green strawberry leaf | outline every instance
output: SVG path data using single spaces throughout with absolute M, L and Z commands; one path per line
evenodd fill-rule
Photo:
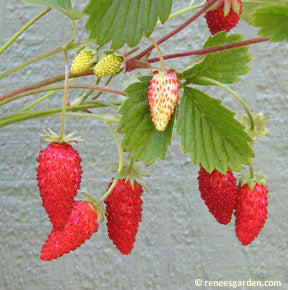
M 244 131 L 244 126 L 234 118 L 234 113 L 221 105 L 221 101 L 210 97 L 202 92 L 192 88 L 186 87 L 181 101 L 180 108 L 178 113 L 176 131 L 181 138 L 181 145 L 184 153 L 190 153 L 192 161 L 196 164 L 201 164 L 209 173 L 216 169 L 222 173 L 226 172 L 228 168 L 234 171 L 240 171 L 243 164 L 247 164 L 254 155 L 253 151 L 250 145 L 251 139 L 248 134 Z
M 250 69 L 247 63 L 252 59 L 252 55 L 249 51 L 249 46 L 240 47 L 221 51 L 217 52 L 209 53 L 201 63 L 197 64 L 191 68 L 178 75 L 179 79 L 186 79 L 188 83 L 192 83 L 200 85 L 211 85 L 205 81 L 197 80 L 198 77 L 208 77 L 216 80 L 225 84 L 230 84 L 236 82 L 240 80 L 240 76 L 246 74 Z M 242 35 L 237 34 L 233 34 L 228 36 L 226 32 L 221 32 L 212 37 L 209 37 L 208 41 L 205 43 L 204 48 L 209 48 L 233 43 L 238 42 L 243 40 Z
M 252 0 L 246 0 L 246 1 L 242 3 L 242 10 L 241 19 L 242 19 L 251 24 L 253 19 L 252 14 L 255 10 L 261 7 L 271 5 L 278 5 L 288 3 L 288 0 L 262 0 L 258 1 Z
M 69 10 L 72 9 L 71 0 L 22 0 L 23 3 L 37 5 L 44 5 L 52 7 L 58 9 L 65 9 Z
M 35 5 L 42 5 L 49 6 L 58 10 L 62 12 L 66 15 L 73 20 L 77 20 L 83 17 L 84 15 L 85 14 L 81 11 L 75 10 L 72 9 L 71 0 L 22 0 L 23 3 Z
M 124 151 L 132 152 L 137 161 L 143 160 L 146 166 L 154 163 L 158 158 L 165 159 L 168 147 L 171 143 L 174 121 L 174 115 L 171 119 L 165 131 L 161 132 L 157 131 L 151 119 L 147 96 L 147 91 L 151 77 L 152 76 L 146 76 L 138 78 L 138 81 L 128 86 L 125 90 L 125 92 L 128 97 L 123 103 L 119 112 L 122 115 L 118 127 L 118 132 L 124 134 L 123 136 L 122 143 Z
M 110 46 L 114 49 L 119 49 L 126 43 L 131 47 L 137 45 L 140 41 L 143 35 L 149 36 L 154 30 L 158 18 L 158 16 L 163 24 L 168 18 L 170 14 L 172 4 L 172 0 L 135 0 L 131 1 L 127 0 L 90 0 L 84 11 L 89 17 L 86 23 L 86 27 L 90 32 L 90 39 L 96 39 L 97 45 L 103 45 L 112 40 L 112 45 Z
M 288 2 L 284 5 L 280 5 L 266 6 L 258 9 L 252 14 L 253 18 L 252 24 L 257 27 L 260 27 L 259 35 L 264 36 L 270 37 L 272 42 L 288 41 Z

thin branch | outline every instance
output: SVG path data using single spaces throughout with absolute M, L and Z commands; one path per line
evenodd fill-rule
M 172 54 L 163 56 L 164 59 L 170 59 L 194 55 L 205 54 L 219 51 L 226 50 L 234 48 L 262 42 L 265 42 L 270 40 L 270 38 L 265 37 L 261 37 L 259 38 L 255 38 L 248 40 L 234 43 L 220 46 L 203 49 L 190 51 L 185 52 L 181 53 Z M 151 63 L 157 62 L 161 60 L 158 58 L 151 58 L 146 61 L 146 62 Z
M 164 58 L 163 60 L 163 55 L 159 46 L 156 41 L 152 38 L 151 37 L 147 37 L 148 40 L 150 41 L 157 51 L 159 58 L 161 66 L 161 68 L 162 72 L 166 72 Z
M 119 139 L 115 131 L 112 126 L 109 122 L 105 122 L 111 132 L 112 135 L 115 141 L 117 147 L 119 158 L 118 170 L 117 173 L 119 173 L 122 171 L 123 167 L 123 152 L 122 147 L 120 143 Z M 115 177 L 110 187 L 97 203 L 97 205 L 99 205 L 106 200 L 106 199 L 110 194 L 113 190 L 117 183 L 118 179 L 116 178 Z
M 42 11 L 37 15 L 33 18 L 27 23 L 17 32 L 0 48 L 0 55 L 16 40 L 19 36 L 27 30 L 30 26 L 47 13 L 51 10 L 51 7 L 48 7 Z
M 62 51 L 64 52 L 65 64 L 65 76 L 64 89 L 63 100 L 62 109 L 61 122 L 59 138 L 59 142 L 61 143 L 63 142 L 65 123 L 65 116 L 67 104 L 68 87 L 69 83 L 69 62 L 68 51 L 69 50 L 65 49 Z M 75 23 L 74 20 L 73 23 Z
M 1 79 L 7 76 L 12 73 L 17 71 L 29 65 L 45 58 L 60 52 L 62 51 L 62 47 L 58 47 L 58 48 L 52 50 L 44 53 L 29 60 L 13 68 L 8 70 L 2 74 L 0 75 L 0 79 Z
M 19 89 L 13 91 L 0 96 L 0 102 L 10 98 L 11 97 L 33 90 L 37 89 L 38 88 L 52 84 L 57 82 L 62 81 L 65 79 L 65 75 L 63 74 L 38 82 L 33 84 Z M 76 75 L 76 74 L 69 73 L 69 78 L 75 78 L 92 75 L 94 74 L 93 70 L 92 69 L 80 74 Z
M 61 116 L 61 114 L 62 108 L 53 108 L 51 109 L 43 110 L 39 111 L 27 112 L 20 112 L 6 116 L 0 118 L 0 128 L 3 127 L 19 122 L 31 119 L 52 116 Z M 82 105 L 70 107 L 67 107 L 67 111 L 79 111 L 85 109 L 101 107 L 108 107 L 103 102 L 99 102 L 95 101 L 94 102 L 84 103 Z M 99 116 L 94 114 L 88 113 L 66 113 L 66 116 L 83 117 L 89 117 L 93 118 L 93 116 Z M 118 118 L 113 116 L 103 116 L 107 122 L 118 122 Z
M 63 46 L 61 46 L 52 50 L 39 55 L 17 66 L 13 68 L 8 70 L 2 74 L 0 75 L 0 79 L 1 79 L 27 66 L 43 59 L 50 56 L 60 52 L 63 50 Z M 67 45 L 67 49 L 71 49 L 82 45 L 87 43 L 87 41 L 83 41 L 85 42 L 70 43 Z
M 241 97 L 233 90 L 229 87 L 222 83 L 210 78 L 206 77 L 200 77 L 197 79 L 205 81 L 211 84 L 215 85 L 224 89 L 234 96 L 240 103 L 244 109 L 248 116 L 250 120 L 250 129 L 253 130 L 254 130 L 255 124 L 254 126 L 254 121 L 253 116 L 249 108 Z
M 1 101 L 0 102 L 0 106 L 19 98 L 30 95 L 55 90 L 59 90 L 64 89 L 64 88 L 64 85 L 56 86 L 51 87 L 51 86 L 28 91 L 25 92 L 20 94 L 11 96 L 10 98 L 6 98 L 5 100 Z M 126 96 L 124 92 L 122 91 L 103 86 L 92 85 L 80 84 L 78 84 L 73 85 L 69 85 L 68 88 L 71 89 L 86 89 L 90 90 L 90 89 L 102 91 L 120 95 L 125 96 Z

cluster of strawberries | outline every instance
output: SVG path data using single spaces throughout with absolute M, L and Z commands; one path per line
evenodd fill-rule
M 106 219 L 109 237 L 124 256 L 131 253 L 142 215 L 142 202 L 141 195 L 143 191 L 142 186 L 132 178 L 124 177 L 111 182 L 108 187 L 115 186 L 104 201 L 106 205 L 106 211 L 105 215 L 97 202 L 91 196 L 83 201 L 76 201 L 75 197 L 80 187 L 82 170 L 79 154 L 68 142 L 58 143 L 56 138 L 45 150 L 41 151 L 38 159 L 37 178 L 43 205 L 50 219 L 52 226 L 52 230 L 42 248 L 41 253 L 41 260 L 50 260 L 55 259 L 77 248 L 93 235 L 98 229 L 99 220 Z M 229 223 L 234 210 L 236 219 L 236 234 L 239 240 L 243 245 L 247 245 L 255 239 L 264 225 L 267 217 L 267 195 L 268 191 L 263 176 L 259 175 L 254 178 L 243 178 L 238 187 L 236 179 L 230 169 L 224 174 L 214 170 L 211 174 L 201 167 L 198 178 L 201 196 L 210 211 L 219 223 L 225 225 Z M 161 132 L 165 130 L 173 114 L 179 99 L 179 85 L 177 76 L 174 71 L 154 71 L 147 94 L 148 103 L 155 128 Z M 111 53 L 103 57 L 97 63 L 97 51 L 89 47 L 84 47 L 71 64 L 71 73 L 79 74 L 94 66 L 93 71 L 99 78 L 104 76 L 117 74 L 122 68 L 124 57 Z M 242 8 L 241 0 L 219 0 L 207 11 L 205 16 L 210 30 L 212 34 L 222 31 L 229 31 L 238 23 Z
M 215 170 L 211 173 L 208 173 L 202 166 L 199 171 L 198 179 L 201 196 L 205 203 L 211 213 L 220 224 L 226 225 L 230 222 L 234 209 L 235 211 L 235 218 L 236 234 L 240 242 L 244 245 L 250 244 L 258 235 L 265 223 L 267 216 L 267 195 L 268 191 L 263 176 L 261 179 L 258 174 L 258 181 L 245 181 L 243 178 L 238 187 L 236 179 L 229 168 L 225 175 Z
M 98 222 L 103 216 L 102 211 L 98 203 L 90 197 L 83 201 L 78 201 L 74 200 L 78 190 L 80 188 L 82 169 L 80 164 L 81 160 L 77 151 L 69 143 L 63 143 L 51 142 L 47 148 L 41 151 L 38 159 L 39 165 L 37 169 L 37 179 L 43 206 L 49 216 L 52 226 L 52 228 L 47 240 L 42 247 L 40 258 L 46 261 L 58 258 L 64 254 L 76 249 L 88 239 L 98 230 Z M 105 201 L 106 205 L 107 224 L 109 237 L 121 252 L 125 255 L 131 253 L 134 243 L 142 213 L 142 204 L 141 195 L 143 191 L 141 186 L 135 181 L 132 187 L 130 182 L 126 180 L 117 180 L 116 185 L 108 197 Z

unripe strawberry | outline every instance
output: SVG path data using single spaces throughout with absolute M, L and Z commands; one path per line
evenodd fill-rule
M 114 75 L 118 73 L 121 69 L 121 66 L 123 62 L 123 58 L 120 56 L 113 54 L 108 54 L 108 55 L 100 59 L 98 63 L 95 65 L 94 70 L 95 75 L 99 77 L 103 77 L 109 75 Z
M 268 191 L 266 185 L 257 183 L 252 190 L 247 184 L 239 187 L 239 193 L 236 205 L 235 215 L 236 219 L 235 223 L 236 229 L 236 235 L 240 242 L 244 245 L 248 245 L 256 238 L 263 227 L 267 218 L 267 205 L 268 207 L 267 195 Z
M 179 96 L 178 92 L 179 88 L 178 80 L 177 75 L 171 71 L 167 73 L 159 72 L 155 72 L 152 79 L 150 81 L 150 85 L 148 89 L 148 102 L 151 114 L 152 120 L 155 126 L 158 131 L 164 131 L 166 128 L 178 102 Z
M 79 74 L 84 72 L 91 68 L 96 61 L 97 59 L 97 52 L 91 48 L 89 47 L 85 47 L 87 48 L 82 49 L 79 54 L 75 57 L 71 65 L 71 72 L 75 74 Z
M 41 151 L 38 158 L 37 179 L 43 206 L 48 214 L 54 230 L 62 230 L 64 227 L 68 219 L 74 204 L 74 198 L 80 186 L 82 170 L 81 167 L 79 153 L 70 145 L 66 143 L 61 143 L 51 142 L 46 149 Z
M 213 35 L 221 31 L 225 31 L 228 32 L 237 25 L 240 19 L 240 16 L 242 12 L 242 0 L 220 0 L 208 10 L 205 15 L 206 21 L 212 35 Z
M 42 247 L 41 252 L 40 258 L 45 261 L 55 259 L 78 248 L 98 230 L 98 216 L 97 211 L 94 207 L 90 202 L 82 201 L 75 201 L 73 209 L 65 226 L 62 231 L 58 231 L 53 229 L 48 237 L 48 239 Z
M 105 201 L 106 207 L 107 222 L 108 232 L 109 237 L 113 242 L 121 253 L 124 255 L 130 254 L 133 248 L 136 236 L 138 230 L 139 222 L 141 222 L 142 212 L 142 203 L 141 195 L 143 191 L 141 186 L 135 181 L 134 184 L 134 188 L 131 187 L 130 180 L 118 180 L 116 185 L 113 190 Z M 110 183 L 108 188 L 110 187 L 111 183 Z
M 204 201 L 210 212 L 220 224 L 226 225 L 230 222 L 233 211 L 235 207 L 237 197 L 238 189 L 236 183 L 236 179 L 234 176 L 232 171 L 229 168 L 226 173 L 222 174 L 215 169 L 212 173 L 208 173 L 202 166 L 199 172 L 198 179 L 199 185 L 199 189 L 201 196 Z

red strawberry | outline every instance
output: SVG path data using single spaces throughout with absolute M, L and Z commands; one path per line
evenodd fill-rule
M 235 215 L 236 219 L 235 223 L 236 227 L 236 234 L 240 242 L 244 245 L 248 245 L 256 238 L 263 227 L 265 223 L 267 216 L 267 195 L 268 191 L 266 185 L 256 183 L 256 184 L 252 191 L 247 184 L 239 187 L 239 194 L 237 202 L 236 207 Z
M 150 81 L 150 85 L 148 89 L 148 102 L 151 114 L 152 120 L 155 126 L 158 131 L 164 131 L 166 128 L 177 104 L 179 97 L 178 91 L 179 87 L 177 75 L 173 72 L 164 73 L 162 72 L 155 72 L 152 79 Z
M 236 203 L 238 189 L 236 183 L 236 179 L 233 174 L 233 173 L 229 168 L 226 174 L 222 174 L 215 169 L 211 174 L 206 171 L 202 166 L 199 172 L 198 179 L 199 185 L 199 189 L 201 196 L 208 208 L 210 212 L 220 224 L 224 224 L 225 225 L 229 223 Z
M 40 258 L 45 261 L 56 259 L 61 256 L 79 247 L 97 231 L 98 227 L 98 215 L 94 207 L 90 202 L 82 201 L 75 201 L 74 206 L 67 222 L 63 230 L 61 231 L 57 231 L 53 228 L 48 238 L 48 239 L 42 247 L 41 252 Z
M 211 9 L 207 11 L 205 17 L 208 26 L 212 35 L 213 35 L 221 31 L 225 31 L 228 32 L 237 25 L 240 19 L 240 16 L 242 12 L 242 0 L 220 0 L 214 5 L 212 5 Z
M 44 150 L 41 151 L 38 158 L 39 165 L 37 169 L 37 179 L 41 198 L 42 196 L 42 203 L 48 214 L 54 230 L 62 230 L 64 227 L 70 215 L 74 202 L 74 198 L 80 186 L 82 170 L 81 169 L 81 160 L 77 151 L 70 145 L 66 143 L 61 143 L 63 144 L 53 142 Z
M 131 253 L 135 240 L 136 235 L 138 230 L 139 222 L 141 222 L 142 210 L 142 202 L 141 195 L 143 191 L 141 186 L 135 181 L 134 184 L 134 189 L 132 188 L 129 179 L 127 182 L 124 178 L 123 180 L 118 180 L 116 185 L 113 190 L 105 201 L 106 207 L 108 233 L 109 237 L 113 242 L 122 254 L 127 255 Z M 111 182 L 109 186 L 110 188 Z

